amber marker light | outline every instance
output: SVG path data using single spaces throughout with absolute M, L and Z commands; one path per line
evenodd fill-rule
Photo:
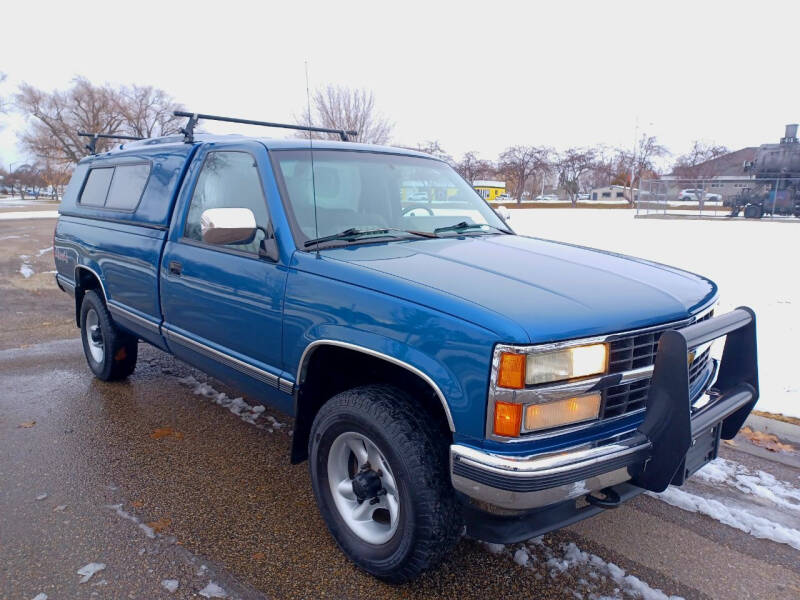
M 525 354 L 521 354 L 502 352 L 500 358 L 497 385 L 500 387 L 514 389 L 522 389 L 525 385 L 525 374 L 527 358 Z
M 496 402 L 494 416 L 494 433 L 499 436 L 514 437 L 519 436 L 522 419 L 522 405 L 518 404 L 502 402 Z

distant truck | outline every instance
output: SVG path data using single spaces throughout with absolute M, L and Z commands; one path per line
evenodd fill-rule
M 135 141 L 80 161 L 63 198 L 54 237 L 57 285 L 74 297 L 74 313 L 90 370 L 103 381 L 123 380 L 135 370 L 140 342 L 151 344 L 239 388 L 250 397 L 294 416 L 291 462 L 309 461 L 311 484 L 321 515 L 342 551 L 362 569 L 391 583 L 405 582 L 438 563 L 464 533 L 499 544 L 528 539 L 617 506 L 641 492 L 680 484 L 717 455 L 720 440 L 734 437 L 758 398 L 755 315 L 745 307 L 716 317 L 717 286 L 708 279 L 659 264 L 562 243 L 520 236 L 445 162 L 415 151 L 334 141 L 194 135 L 197 119 L 238 119 L 177 113 L 190 119 L 182 135 Z M 437 187 L 424 204 L 402 200 L 408 181 L 425 181 Z M 727 335 L 721 363 L 711 356 L 710 343 Z

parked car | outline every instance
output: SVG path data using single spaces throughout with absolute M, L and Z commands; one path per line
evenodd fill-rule
M 539 195 L 535 197 L 534 201 L 539 202 L 557 202 L 561 200 L 557 195 L 551 194 L 545 195 Z
M 704 202 L 722 202 L 722 194 L 707 192 L 701 189 L 682 189 L 679 194 L 679 201 L 697 202 L 701 202 L 701 198 Z
M 445 162 L 421 153 L 397 148 L 319 140 L 271 139 L 192 134 L 191 121 L 183 135 L 130 143 L 79 161 L 63 199 L 54 237 L 57 284 L 74 297 L 75 316 L 89 369 L 102 381 L 124 380 L 136 367 L 139 342 L 151 344 L 294 417 L 290 461 L 308 461 L 311 485 L 323 520 L 342 551 L 360 568 L 391 583 L 405 582 L 441 561 L 463 534 L 496 543 L 519 542 L 599 513 L 648 490 L 659 492 L 684 480 L 717 455 L 720 440 L 734 437 L 758 398 L 754 313 L 745 307 L 714 317 L 718 287 L 707 278 L 652 262 L 517 234 Z M 446 213 L 402 214 L 401 191 L 406 181 L 438 181 L 449 190 Z M 710 355 L 709 344 L 727 334 L 721 365 Z

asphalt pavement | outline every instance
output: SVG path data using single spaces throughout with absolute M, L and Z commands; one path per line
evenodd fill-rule
M 681 509 L 654 497 L 641 496 L 622 507 L 527 544 L 495 547 L 464 538 L 442 567 L 405 586 L 390 587 L 358 571 L 340 554 L 315 507 L 306 465 L 289 465 L 291 418 L 268 409 L 255 419 L 225 406 L 237 392 L 149 346 L 141 345 L 139 365 L 128 382 L 104 383 L 94 379 L 86 366 L 68 296 L 54 288 L 45 253 L 28 261 L 35 273 L 27 278 L 19 272 L 21 263 L 46 248 L 53 222 L 0 222 L 0 307 L 8 317 L 0 328 L 0 599 L 118 598 L 372 598 L 545 598 L 636 597 L 641 593 L 692 598 L 800 598 L 800 551 L 789 544 L 760 538 L 702 514 Z M 697 495 L 713 496 L 725 506 L 744 506 L 791 530 L 800 528 L 794 505 L 781 505 L 732 486 L 701 484 L 686 488 Z M 735 446 L 724 446 L 722 455 L 749 473 L 765 472 L 795 488 L 800 487 L 800 461 L 790 454 L 775 462 L 768 453 L 751 451 L 748 440 L 737 438 Z

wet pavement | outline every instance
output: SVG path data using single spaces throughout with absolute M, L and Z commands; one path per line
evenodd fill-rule
M 141 345 L 139 365 L 128 382 L 104 383 L 94 379 L 85 364 L 68 297 L 44 279 L 29 288 L 18 271 L 19 253 L 32 255 L 47 244 L 53 225 L 23 221 L 0 226 L 0 308 L 12 316 L 0 328 L 0 599 L 30 599 L 44 592 L 50 600 L 66 598 L 195 598 L 225 593 L 230 598 L 563 598 L 602 596 L 634 597 L 640 582 L 652 592 L 694 598 L 796 598 L 800 596 L 800 552 L 789 545 L 755 537 L 712 519 L 646 496 L 531 544 L 497 548 L 464 538 L 441 568 L 408 585 L 392 588 L 356 570 L 341 554 L 327 532 L 314 503 L 306 465 L 289 465 L 291 419 L 277 412 L 235 414 L 225 406 L 237 392 L 149 346 Z M 753 471 L 764 470 L 798 487 L 800 470 L 791 460 L 782 465 L 741 451 L 743 442 L 724 448 L 723 455 Z M 82 584 L 78 570 L 93 563 L 106 565 Z M 734 504 L 742 492 L 719 490 Z M 173 593 L 161 585 L 170 579 L 179 584 Z M 38 273 L 47 267 L 45 260 L 31 264 Z M 13 249 L 2 236 L 17 235 Z

